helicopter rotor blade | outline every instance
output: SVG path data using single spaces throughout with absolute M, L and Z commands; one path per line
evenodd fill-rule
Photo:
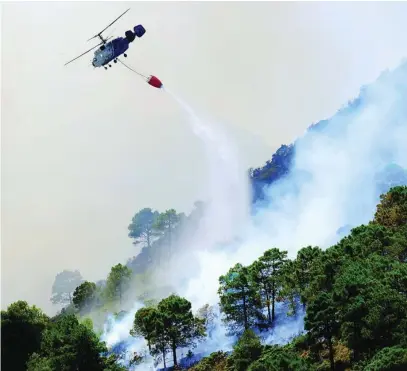
M 65 66 L 70 63 L 81 57 L 89 52 L 103 44 L 103 42 L 102 42 L 97 45 L 88 50 L 75 58 L 66 63 L 65 62 Z
M 112 30 L 109 35 L 106 39 L 106 41 L 112 38 L 113 36 L 114 31 L 115 33 L 116 28 Z
M 131 9 L 129 8 L 112 22 L 110 24 L 97 34 L 89 39 L 90 40 L 86 40 L 89 41 L 93 39 L 93 38 L 100 37 L 101 34 L 108 28 L 112 25 L 120 18 Z

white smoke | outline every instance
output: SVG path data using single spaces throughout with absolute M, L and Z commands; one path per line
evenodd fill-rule
M 188 123 L 196 136 L 202 141 L 206 155 L 208 175 L 207 192 L 210 196 L 209 203 L 194 242 L 207 248 L 219 243 L 223 244 L 230 243 L 240 232 L 242 227 L 247 225 L 250 202 L 249 193 L 249 182 L 239 157 L 238 150 L 236 146 L 221 129 L 220 125 L 214 125 L 199 118 L 191 107 L 179 97 L 167 90 L 167 91 L 180 105 L 188 115 Z
M 395 163 L 407 169 L 407 107 L 402 99 L 407 96 L 407 62 L 391 73 L 384 73 L 373 86 L 362 89 L 360 97 L 348 108 L 342 109 L 331 119 L 323 131 L 317 130 L 310 131 L 296 141 L 296 149 L 291 173 L 265 190 L 268 199 L 273 201 L 266 207 L 259 208 L 254 218 L 248 218 L 247 204 L 250 196 L 247 188 L 241 188 L 246 181 L 246 172 L 241 170 L 238 155 L 233 145 L 217 126 L 201 120 L 185 102 L 178 100 L 188 114 L 195 132 L 202 140 L 207 149 L 208 163 L 212 175 L 210 185 L 216 203 L 208 213 L 205 224 L 201 225 L 199 238 L 191 244 L 191 249 L 198 244 L 206 248 L 196 250 L 200 267 L 191 277 L 180 293 L 191 301 L 196 309 L 206 303 L 217 305 L 219 300 L 217 293 L 219 276 L 226 273 L 228 269 L 238 262 L 244 265 L 252 264 L 265 250 L 275 247 L 289 252 L 289 257 L 294 258 L 299 249 L 308 245 L 315 245 L 325 248 L 338 241 L 337 230 L 344 225 L 356 226 L 369 221 L 373 216 L 378 199 L 375 177 L 388 163 Z M 280 321 L 279 335 L 274 337 L 274 341 L 281 341 L 302 330 L 302 319 Z M 218 238 L 222 230 L 234 246 L 230 249 L 217 249 Z M 232 228 L 237 221 L 238 228 Z M 240 192 L 230 192 L 232 188 Z
M 101 340 L 104 341 L 108 349 L 121 356 L 119 363 L 128 367 L 136 354 L 143 357 L 143 361 L 142 364 L 133 366 L 132 371 L 138 371 L 155 370 L 153 358 L 149 355 L 147 343 L 142 337 L 133 337 L 130 335 L 130 331 L 133 327 L 133 325 L 135 314 L 143 305 L 140 303 L 136 303 L 131 310 L 124 315 L 121 319 L 115 319 L 114 316 L 110 315 L 105 323 Z
M 113 316 L 109 316 L 107 321 L 104 326 L 104 332 L 102 336 L 101 340 L 105 342 L 108 347 L 109 348 L 121 342 L 128 340 L 129 336 L 129 332 L 133 325 L 135 313 L 143 306 L 138 303 L 120 320 L 117 322 Z
M 272 240 L 278 247 L 295 252 L 306 244 L 318 245 L 324 248 L 335 242 L 336 230 L 346 224 L 356 226 L 369 221 L 372 217 L 378 200 L 375 180 L 375 176 L 391 162 L 407 168 L 407 110 L 402 98 L 407 96 L 407 63 L 391 74 L 385 73 L 374 85 L 362 90 L 356 109 L 342 111 L 332 118 L 323 132 L 312 132 L 297 141 L 294 165 L 290 176 L 268 190 L 268 195 L 273 199 L 294 184 L 298 185 L 299 191 L 288 195 L 259 216 L 266 228 L 274 226 Z M 309 176 L 309 180 L 301 184 L 300 178 L 305 171 Z
M 407 62 L 391 73 L 384 73 L 373 86 L 362 89 L 360 97 L 352 106 L 337 113 L 323 130 L 312 130 L 296 141 L 293 165 L 290 174 L 265 190 L 269 204 L 258 208 L 256 213 L 252 218 L 249 211 L 250 195 L 246 170 L 242 168 L 236 147 L 218 126 L 201 120 L 186 103 L 172 94 L 188 115 L 192 130 L 201 140 L 205 148 L 209 173 L 208 186 L 210 197 L 210 203 L 198 232 L 190 242 L 187 253 L 177 252 L 177 258 L 180 263 L 174 271 L 173 283 L 177 284 L 177 273 L 179 268 L 187 269 L 192 253 L 199 267 L 188 270 L 188 281 L 178 285 L 177 293 L 191 301 L 195 311 L 204 304 L 218 305 L 218 278 L 238 262 L 244 265 L 250 264 L 269 248 L 274 247 L 289 251 L 289 257 L 293 258 L 299 249 L 308 245 L 317 245 L 324 249 L 338 240 L 337 230 L 344 225 L 356 226 L 371 219 L 378 201 L 375 177 L 388 163 L 395 163 L 407 169 L 407 104 Z M 265 341 L 282 343 L 301 331 L 303 326 L 302 317 L 287 318 L 281 305 L 277 326 Z M 199 347 L 206 352 L 230 349 L 231 344 L 220 321 L 210 340 Z

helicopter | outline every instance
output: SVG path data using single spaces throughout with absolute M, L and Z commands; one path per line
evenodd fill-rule
M 92 61 L 92 67 L 104 67 L 106 70 L 113 65 L 109 64 L 112 60 L 116 64 L 120 55 L 127 57 L 126 51 L 128 50 L 130 43 L 134 41 L 136 37 L 141 38 L 145 34 L 146 30 L 141 24 L 134 27 L 133 31 L 129 30 L 125 32 L 125 37 L 118 37 L 110 41 L 109 40 L 113 37 L 111 36 L 105 39 L 102 35 L 104 31 L 115 23 L 119 19 L 131 9 L 129 8 L 101 31 L 87 41 L 89 41 L 95 38 L 99 38 L 102 42 L 73 59 L 64 64 L 65 66 L 88 53 L 94 49 L 99 48 L 94 51 L 94 57 Z

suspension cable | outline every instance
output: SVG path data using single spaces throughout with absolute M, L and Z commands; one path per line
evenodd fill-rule
M 148 79 L 148 77 L 138 72 L 132 68 L 127 65 L 118 58 L 117 59 L 118 61 L 127 68 L 131 71 L 139 75 L 140 76 L 145 77 L 143 78 Z

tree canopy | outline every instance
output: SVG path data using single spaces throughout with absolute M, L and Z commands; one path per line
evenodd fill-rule
M 205 331 L 204 320 L 198 317 L 193 315 L 191 303 L 186 299 L 176 295 L 172 295 L 160 301 L 156 307 L 145 307 L 138 310 L 135 315 L 134 324 L 131 333 L 133 336 L 142 335 L 147 341 L 151 355 L 161 355 L 165 360 L 165 354 L 171 349 L 173 360 L 173 364 L 177 366 L 178 362 L 176 350 L 179 348 L 194 346 L 196 342 L 205 337 Z
M 128 227 L 129 232 L 128 236 L 133 239 L 135 244 L 144 243 L 150 249 L 154 237 L 158 235 L 157 231 L 154 227 L 160 214 L 158 211 L 154 211 L 150 208 L 145 208 L 136 213 L 132 220 L 131 224 Z
M 96 299 L 97 289 L 96 284 L 92 282 L 85 281 L 76 288 L 73 294 L 73 303 L 78 310 L 82 311 L 90 308 Z
M 113 266 L 108 276 L 106 284 L 106 289 L 105 291 L 107 298 L 113 300 L 118 299 L 120 304 L 122 303 L 123 297 L 124 294 L 129 287 L 132 274 L 131 270 L 127 267 L 119 263 L 119 264 Z
M 42 338 L 42 333 L 49 323 L 49 319 L 40 309 L 35 306 L 30 306 L 26 301 L 17 301 L 8 306 L 7 310 L 1 312 L 1 350 L 2 368 L 5 370 L 11 370 L 22 371 L 26 370 L 26 364 L 30 355 L 39 350 Z
M 190 369 L 195 371 L 323 370 L 404 370 L 407 365 L 407 186 L 396 186 L 383 196 L 370 223 L 355 227 L 336 244 L 324 250 L 316 246 L 300 247 L 294 259 L 288 259 L 286 251 L 273 246 L 248 265 L 237 263 L 220 275 L 218 291 L 220 315 L 223 322 L 237 339 L 231 353 L 217 351 L 204 358 Z M 147 280 L 147 275 L 141 279 L 126 265 L 116 264 L 111 270 L 106 280 L 98 284 L 84 280 L 78 271 L 64 271 L 57 275 L 53 287 L 52 302 L 66 305 L 62 312 L 51 319 L 38 308 L 18 300 L 2 312 L 2 365 L 4 369 L 33 371 L 86 370 L 120 371 L 128 369 L 118 364 L 118 356 L 109 354 L 105 344 L 99 338 L 102 323 L 97 326 L 96 305 L 100 300 L 120 314 L 128 314 L 122 307 L 131 295 L 130 284 L 134 279 L 139 284 Z M 218 311 L 215 302 L 195 309 L 188 299 L 171 293 L 158 301 L 146 294 L 143 298 L 145 305 L 136 312 L 129 335 L 146 339 L 150 354 L 166 366 L 169 360 L 178 367 L 194 360 L 193 348 L 208 337 L 216 336 Z M 304 332 L 284 345 L 268 345 L 263 341 L 273 332 L 280 321 L 290 321 L 289 316 L 297 316 L 304 312 Z M 154 222 L 149 221 L 151 230 L 160 235 L 162 246 L 168 245 L 184 217 L 173 210 L 155 215 Z M 143 357 L 136 351 L 132 360 L 133 365 L 143 363 Z M 179 360 L 179 351 L 187 354 L 185 359 Z M 150 249 L 154 251 L 157 241 L 151 243 Z

